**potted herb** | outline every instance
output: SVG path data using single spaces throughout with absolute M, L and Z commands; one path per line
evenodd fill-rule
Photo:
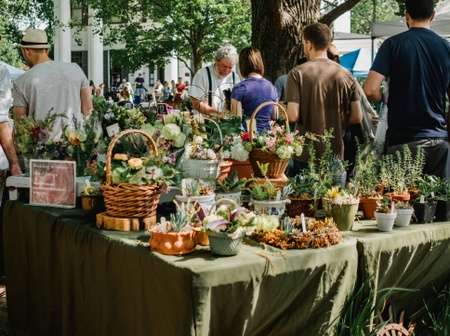
M 207 234 L 209 239 L 211 253 L 227 256 L 237 254 L 241 248 L 243 236 L 247 234 L 249 235 L 253 232 L 256 215 L 252 212 L 250 212 L 244 208 L 238 208 L 236 203 L 227 201 L 228 204 L 222 204 L 217 207 L 216 211 L 203 219 L 203 227 Z
M 416 197 L 412 202 L 414 209 L 417 222 L 422 224 L 429 223 L 433 221 L 436 210 L 437 204 L 437 199 L 436 194 L 440 188 L 440 180 L 438 177 L 431 175 L 426 175 L 423 177 L 418 179 L 417 183 L 418 187 L 418 193 Z
M 394 222 L 394 225 L 403 227 L 409 225 L 413 214 L 414 213 L 414 209 L 412 205 L 407 201 L 398 201 L 395 205 L 395 210 L 396 208 L 397 215 Z
M 336 185 L 345 188 L 346 184 L 347 173 L 348 161 L 342 160 L 340 160 L 338 156 L 334 153 L 330 156 L 327 166 L 326 164 L 326 168 L 329 173 L 332 177 L 332 185 Z
M 378 205 L 375 211 L 375 216 L 377 223 L 377 227 L 379 231 L 385 231 L 387 232 L 392 230 L 397 213 L 394 210 L 394 202 L 391 201 L 389 197 L 385 196 L 378 203 Z
M 153 251 L 168 255 L 180 255 L 194 252 L 197 244 L 196 233 L 192 227 L 197 218 L 195 207 L 188 203 L 178 203 L 174 201 L 176 205 L 176 212 L 170 214 L 170 221 L 167 221 L 163 216 L 159 223 L 150 229 L 150 233 L 151 235 L 149 239 L 150 249 Z
M 375 155 L 374 149 L 367 139 L 365 146 L 364 147 L 357 141 L 357 151 L 356 155 L 354 176 L 351 182 L 357 187 L 364 216 L 366 219 L 370 219 L 374 218 L 374 212 L 377 206 L 377 203 L 381 198 L 379 191 L 380 180 L 379 173 L 379 167 L 378 160 Z
M 266 176 L 269 163 L 263 164 L 258 163 L 258 166 L 265 178 L 263 179 L 253 179 L 250 189 L 250 194 L 251 204 L 253 205 L 255 213 L 260 214 L 276 215 L 280 218 L 285 212 L 286 203 L 291 203 L 288 197 L 292 192 L 292 188 L 290 185 L 286 185 L 281 189 Z
M 239 179 L 237 171 L 233 171 L 230 177 L 226 177 L 221 181 L 216 182 L 216 187 L 215 192 L 216 196 L 216 200 L 223 198 L 228 198 L 234 200 L 237 204 L 241 204 L 241 198 L 242 190 L 244 189 L 248 179 Z

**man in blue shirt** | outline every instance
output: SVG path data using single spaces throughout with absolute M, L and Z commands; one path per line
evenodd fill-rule
M 377 104 L 382 101 L 380 86 L 385 77 L 389 78 L 390 84 L 388 104 L 388 126 L 385 145 L 386 153 L 394 153 L 405 144 L 414 152 L 416 147 L 424 147 L 426 162 L 424 169 L 425 174 L 436 175 L 442 177 L 450 177 L 450 156 L 449 135 L 450 113 L 446 114 L 445 107 L 446 95 L 450 98 L 450 43 L 430 30 L 430 23 L 434 17 L 434 0 L 405 0 L 405 17 L 409 30 L 389 38 L 381 46 L 364 85 L 364 91 L 368 98 Z

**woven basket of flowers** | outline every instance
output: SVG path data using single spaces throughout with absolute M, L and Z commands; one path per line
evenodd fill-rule
M 113 149 L 119 139 L 126 135 L 135 134 L 139 134 L 143 136 L 150 153 L 153 152 L 155 159 L 157 156 L 157 149 L 155 144 L 149 135 L 142 131 L 134 129 L 130 129 L 121 132 L 116 135 L 109 144 L 106 156 L 106 163 L 105 167 L 106 175 L 106 180 L 102 184 L 102 188 L 106 207 L 106 211 L 109 216 L 127 218 L 142 218 L 156 216 L 156 210 L 158 205 L 161 192 L 161 185 L 151 179 L 139 178 L 138 182 L 135 176 L 153 176 L 155 179 L 156 170 L 161 168 L 149 163 L 152 159 L 151 157 L 135 158 L 130 158 L 125 154 L 116 155 L 112 158 Z M 112 159 L 118 162 L 119 168 L 124 180 L 129 182 L 117 182 L 118 178 L 112 177 L 118 175 L 112 173 Z
M 249 160 L 252 167 L 255 177 L 264 177 L 258 166 L 257 161 L 261 164 L 269 163 L 267 178 L 278 178 L 283 176 L 292 155 L 300 155 L 302 150 L 303 138 L 295 133 L 291 133 L 289 127 L 288 116 L 285 110 L 280 104 L 273 102 L 265 102 L 258 106 L 253 113 L 250 120 L 249 133 L 249 140 L 253 147 L 249 155 Z M 286 121 L 285 126 L 280 126 L 276 124 L 272 125 L 272 129 L 255 138 L 254 129 L 254 120 L 259 110 L 268 105 L 275 105 L 283 114 Z

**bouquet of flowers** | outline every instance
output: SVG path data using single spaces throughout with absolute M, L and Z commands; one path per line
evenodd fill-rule
M 241 136 L 237 135 L 229 135 L 225 136 L 222 155 L 222 158 L 226 159 L 230 158 L 239 161 L 247 161 L 249 157 L 249 153 L 252 149 L 252 145 L 248 141 L 249 136 L 247 132 Z
M 273 121 L 270 121 L 271 129 L 263 131 L 263 134 L 259 135 L 252 139 L 251 144 L 253 148 L 259 148 L 267 151 L 270 153 L 276 154 L 280 159 L 290 159 L 294 155 L 298 156 L 302 153 L 304 140 L 304 136 L 299 135 L 297 130 L 290 132 L 287 131 L 285 125 L 280 125 Z
M 15 126 L 15 133 L 14 138 L 15 144 L 18 150 L 24 157 L 37 159 L 60 160 L 65 158 L 64 150 L 60 142 L 54 141 L 52 133 L 54 124 L 57 118 L 66 118 L 65 114 L 53 114 L 49 113 L 43 121 L 30 116 L 24 116 L 17 118 Z

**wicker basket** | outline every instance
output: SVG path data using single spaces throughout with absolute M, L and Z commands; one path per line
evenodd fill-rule
M 254 177 L 264 177 L 264 176 L 258 166 L 257 161 L 261 164 L 269 163 L 267 175 L 268 178 L 277 178 L 281 177 L 284 173 L 289 163 L 289 159 L 281 159 L 278 155 L 271 152 L 267 150 L 259 148 L 253 148 L 249 155 L 249 160 L 254 172 Z M 285 110 L 280 104 L 273 102 L 266 102 L 261 104 L 256 108 L 251 117 L 249 129 L 249 140 L 252 144 L 254 138 L 253 121 L 260 109 L 268 105 L 274 105 L 278 107 L 283 113 L 286 121 L 286 129 L 289 133 L 289 127 L 288 118 L 287 114 Z
M 157 149 L 153 140 L 144 132 L 134 129 L 129 129 L 119 133 L 114 137 L 109 145 L 106 156 L 106 181 L 102 184 L 102 188 L 106 207 L 106 211 L 109 216 L 127 218 L 140 218 L 156 216 L 156 212 L 159 201 L 161 191 L 159 186 L 147 184 L 148 185 L 141 185 L 125 183 L 112 183 L 111 170 L 111 161 L 112 151 L 116 143 L 122 136 L 130 134 L 140 134 L 147 138 L 152 151 L 157 155 Z

